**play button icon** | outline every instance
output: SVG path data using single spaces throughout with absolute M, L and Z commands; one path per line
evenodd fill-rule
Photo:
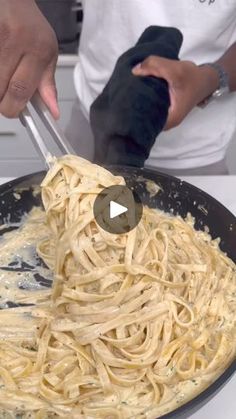
M 128 208 L 116 202 L 112 201 L 110 203 L 110 218 L 112 219 L 123 214 L 128 211 Z
M 137 226 L 142 216 L 142 203 L 137 193 L 126 186 L 120 185 L 116 185 L 104 189 L 100 192 L 95 201 L 93 209 L 95 218 L 96 221 L 101 228 L 106 231 L 113 234 L 121 234 L 129 232 Z

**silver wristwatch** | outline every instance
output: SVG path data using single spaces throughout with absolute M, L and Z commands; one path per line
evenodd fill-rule
M 229 85 L 229 77 L 227 73 L 220 64 L 216 63 L 205 63 L 200 65 L 200 67 L 203 66 L 209 66 L 216 70 L 218 74 L 219 78 L 219 85 L 217 89 L 207 98 L 205 99 L 201 105 L 202 106 L 204 107 L 213 100 L 221 97 L 229 93 L 230 92 Z

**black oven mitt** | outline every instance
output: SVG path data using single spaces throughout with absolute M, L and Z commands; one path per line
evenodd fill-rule
M 102 92 L 90 107 L 90 121 L 95 140 L 95 162 L 99 164 L 121 164 L 142 167 L 150 152 L 156 138 L 166 123 L 170 101 L 167 82 L 163 79 L 150 76 L 146 77 L 133 76 L 132 68 L 150 55 L 154 55 L 177 60 L 183 39 L 182 34 L 178 29 L 165 27 L 150 26 L 143 33 L 135 46 L 121 55 L 116 64 L 113 74 Z

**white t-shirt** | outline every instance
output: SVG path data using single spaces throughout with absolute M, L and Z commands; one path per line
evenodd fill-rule
M 75 71 L 75 83 L 77 92 L 81 102 L 84 114 L 89 118 L 89 109 L 93 101 L 103 89 L 113 70 L 118 57 L 125 51 L 134 45 L 144 29 L 150 25 L 171 26 L 179 28 L 185 37 L 180 54 L 180 59 L 192 60 L 197 64 L 214 61 L 220 57 L 236 39 L 236 0 L 84 0 L 84 19 L 79 52 L 80 59 Z M 224 158 L 227 147 L 236 130 L 236 94 L 230 94 L 216 102 L 212 102 L 205 109 L 195 108 L 178 127 L 162 133 L 158 137 L 149 157 L 147 164 L 158 167 L 178 169 L 204 166 L 219 161 Z

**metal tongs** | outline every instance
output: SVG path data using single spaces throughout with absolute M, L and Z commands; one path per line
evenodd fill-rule
M 57 124 L 38 92 L 36 92 L 30 101 L 33 107 L 46 128 L 57 145 L 62 155 L 67 154 L 75 154 L 75 153 L 72 147 L 69 143 L 61 129 Z M 36 124 L 33 116 L 28 105 L 27 105 L 21 113 L 19 118 L 21 122 L 26 129 L 36 149 L 47 168 L 50 168 L 53 161 L 53 157 L 49 150 L 45 141 L 41 135 Z

